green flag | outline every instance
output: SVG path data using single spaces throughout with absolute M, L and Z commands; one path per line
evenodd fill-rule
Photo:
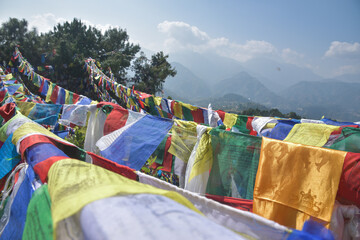
M 253 194 L 255 181 L 260 154 L 261 143 L 262 139 L 259 137 L 239 133 L 231 132 L 218 128 L 214 128 L 210 133 L 211 137 L 211 143 L 213 151 L 213 163 L 207 187 L 207 193 L 216 195 L 225 196 L 248 199 L 253 199 Z
M 40 240 L 44 239 L 49 240 L 53 239 L 53 223 L 51 213 L 51 201 L 48 190 L 48 185 L 46 184 L 39 188 L 34 192 L 33 196 L 30 201 L 27 212 L 26 220 L 23 234 L 22 239 L 36 239 Z

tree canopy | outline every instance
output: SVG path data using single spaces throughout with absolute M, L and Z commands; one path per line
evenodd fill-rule
M 110 28 L 103 33 L 95 27 L 87 26 L 80 20 L 75 18 L 70 22 L 59 23 L 50 31 L 45 33 L 39 34 L 36 29 L 28 30 L 28 22 L 24 19 L 20 20 L 15 18 L 10 18 L 7 22 L 3 23 L 0 29 L 0 58 L 1 62 L 8 62 L 14 51 L 16 46 L 37 70 L 41 74 L 49 78 L 54 82 L 65 87 L 72 91 L 83 94 L 86 91 L 90 91 L 83 81 L 87 76 L 84 70 L 84 60 L 90 57 L 96 60 L 97 65 L 109 76 L 112 75 L 116 81 L 123 84 L 132 85 L 138 90 L 153 94 L 161 91 L 166 78 L 170 76 L 175 76 L 176 71 L 167 60 L 168 56 L 161 52 L 156 53 L 149 58 L 146 57 L 138 44 L 134 44 L 129 41 L 129 37 L 125 29 L 117 28 Z
M 251 108 L 241 111 L 241 114 L 245 115 L 254 116 L 264 116 L 277 117 L 286 118 L 299 119 L 303 118 L 301 116 L 296 114 L 295 112 L 291 112 L 284 114 L 280 112 L 277 108 L 273 108 L 269 110 L 261 110 L 257 108 L 256 109 L 252 108 Z

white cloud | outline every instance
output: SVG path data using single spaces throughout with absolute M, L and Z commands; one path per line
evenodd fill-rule
M 98 24 L 94 24 L 91 22 L 87 20 L 81 20 L 82 22 L 88 26 L 91 26 L 96 28 L 102 32 L 103 33 L 107 30 L 111 28 L 119 28 L 119 26 L 117 25 L 106 24 L 104 25 Z
M 162 32 L 166 33 L 170 38 L 174 38 L 180 42 L 185 42 L 193 44 L 201 44 L 205 43 L 210 40 L 210 38 L 206 33 L 201 31 L 196 27 L 183 22 L 173 22 L 165 21 L 161 23 L 158 26 L 159 31 Z
M 54 14 L 50 13 L 45 13 L 47 14 L 42 14 L 33 16 L 28 20 L 30 29 L 34 27 L 36 27 L 39 32 L 42 33 L 49 32 L 47 31 L 53 30 L 54 26 L 55 26 L 59 23 L 63 23 L 66 21 L 70 22 L 74 19 L 68 19 L 56 17 Z M 81 20 L 85 25 L 94 27 L 98 29 L 103 33 L 110 28 L 115 28 L 120 26 L 108 24 L 103 25 L 99 24 L 94 24 L 90 21 L 81 19 Z
M 258 56 L 268 55 L 272 55 L 276 54 L 277 50 L 276 49 L 271 43 L 264 41 L 253 40 L 249 40 L 244 44 L 232 43 L 227 45 L 224 49 L 219 51 L 218 53 L 224 56 L 230 57 L 237 60 L 241 62 L 244 62 L 249 60 Z
M 218 53 L 219 55 L 232 58 L 242 62 L 249 60 L 259 55 L 270 54 L 274 54 L 277 50 L 271 43 L 264 41 L 250 40 L 243 44 L 234 43 L 223 37 L 219 38 L 212 38 L 205 32 L 196 27 L 183 22 L 173 21 L 175 22 L 164 21 L 158 25 L 158 30 L 163 33 L 165 33 L 167 37 L 164 43 L 166 51 L 171 52 L 175 52 L 181 50 L 191 50 L 195 52 L 199 52 L 212 51 Z
M 289 48 L 287 48 L 282 50 L 281 55 L 282 58 L 285 62 L 297 65 L 301 64 L 302 61 L 304 57 L 304 55 L 297 52 Z
M 266 57 L 300 67 L 309 69 L 322 76 L 331 77 L 348 73 L 358 73 L 360 61 L 360 42 L 353 43 L 334 41 L 325 54 L 323 59 L 309 58 L 302 53 L 289 48 L 281 49 L 277 49 L 272 43 L 262 40 L 249 40 L 242 43 L 234 42 L 224 37 L 214 38 L 210 36 L 205 32 L 196 27 L 184 22 L 178 21 L 164 21 L 157 25 L 159 31 L 165 35 L 164 45 L 162 48 L 168 53 L 184 50 L 188 50 L 201 53 L 210 51 L 219 55 L 237 60 L 241 62 L 245 62 L 252 59 L 260 57 Z
M 34 27 L 39 31 L 37 32 L 43 33 L 53 30 L 54 26 L 58 24 L 58 23 L 62 23 L 66 21 L 66 19 L 62 18 L 57 18 L 54 14 L 50 13 L 46 13 L 46 14 L 37 15 L 30 17 L 29 21 L 28 19 L 30 29 Z
M 360 64 L 356 64 L 358 65 L 347 65 L 341 66 L 335 69 L 333 73 L 333 76 L 338 76 L 346 74 L 359 74 L 360 72 Z
M 356 42 L 355 43 L 341 42 L 337 41 L 333 41 L 328 49 L 325 54 L 325 57 L 335 57 L 354 58 L 360 58 L 360 43 Z
M 212 39 L 205 32 L 201 31 L 196 27 L 183 22 L 173 22 L 165 21 L 157 25 L 160 32 L 166 33 L 167 37 L 164 44 L 167 51 L 171 52 L 188 49 L 197 52 L 203 52 L 209 49 L 215 48 L 225 44 L 227 44 L 228 40 L 224 38 Z

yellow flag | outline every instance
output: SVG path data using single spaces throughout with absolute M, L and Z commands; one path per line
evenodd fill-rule
M 169 147 L 168 152 L 181 159 L 185 162 L 187 162 L 190 156 L 192 150 L 197 140 L 197 133 L 196 129 L 197 123 L 191 121 L 175 120 L 174 119 L 175 123 L 170 131 L 171 135 L 172 135 L 170 149 Z
M 181 102 L 181 105 L 191 110 L 192 111 L 196 110 L 199 108 L 194 106 L 193 105 Z
M 164 118 L 164 117 L 167 118 L 163 115 L 165 114 L 163 113 L 161 108 L 159 106 L 155 106 L 155 107 L 158 111 L 161 117 Z
M 155 106 L 160 106 L 161 104 L 162 97 L 154 97 L 154 100 Z
M 174 119 L 175 124 L 173 124 L 183 128 L 190 129 L 191 129 L 191 130 L 196 132 L 196 128 L 198 124 L 196 122 L 183 120 L 178 119 Z
M 33 108 L 35 107 L 36 103 L 30 102 L 26 102 L 16 101 L 16 104 L 19 109 L 19 110 L 23 115 L 28 116 L 29 116 L 30 113 Z
M 117 85 L 116 90 L 118 98 L 119 97 L 121 96 L 121 86 L 119 85 Z
M 13 75 L 12 74 L 8 74 L 5 76 L 5 80 L 9 80 L 13 78 Z
M 131 109 L 130 101 L 127 101 L 126 105 L 128 109 Z
M 18 110 L 17 114 L 8 121 L 2 126 L 1 125 L 0 132 L 0 141 L 5 142 L 7 138 L 7 133 L 6 135 L 7 129 L 9 125 L 12 121 L 16 121 L 19 118 L 24 117 Z
M 271 129 L 275 127 L 277 123 L 267 123 L 263 129 Z
M 129 98 L 130 102 L 130 106 L 136 106 L 136 104 L 132 98 Z
M 173 108 L 174 114 L 177 118 L 182 119 L 183 116 L 181 103 L 175 101 L 174 103 L 174 107 Z
M 70 92 L 67 90 L 65 90 L 65 104 L 71 104 L 70 101 Z
M 69 217 L 76 213 L 86 205 L 94 201 L 105 198 L 117 195 L 121 195 L 142 194 L 142 193 L 163 195 L 199 213 L 201 213 L 183 196 L 175 192 L 163 190 L 155 187 L 132 180 L 92 164 L 73 159 L 66 159 L 54 163 L 50 169 L 48 175 L 48 188 L 52 203 L 51 209 L 54 227 L 54 239 L 56 236 L 56 229 L 57 225 L 60 221 Z
M 259 164 L 255 183 L 253 212 L 268 219 L 275 221 L 283 225 L 300 230 L 303 226 L 304 222 L 311 217 L 325 224 L 330 222 L 346 152 L 323 148 L 291 143 L 263 137 Z
M 224 126 L 225 124 L 226 128 L 230 128 L 236 124 L 237 119 L 238 115 L 229 113 L 225 113 L 224 122 Z
M 330 136 L 331 132 L 332 132 L 339 129 L 339 126 L 335 126 L 323 124 L 309 123 L 303 123 L 299 124 L 296 124 L 289 133 L 287 137 L 283 140 L 294 143 L 299 143 L 308 145 L 321 147 L 326 144 Z
M 49 86 L 46 97 L 45 101 L 48 102 L 50 102 L 50 100 L 53 90 L 53 88 L 55 84 L 54 84 L 50 82 L 49 81 Z
M 21 86 L 15 91 L 24 93 L 24 88 L 25 87 Z
M 210 171 L 211 168 L 213 163 L 213 150 L 211 144 L 211 138 L 209 134 L 212 128 L 207 128 L 207 129 L 201 137 L 198 147 L 196 151 L 195 160 L 191 170 L 190 175 L 188 182 L 189 182 L 195 177 L 206 172 L 206 171 Z
M 25 123 L 18 128 L 17 128 L 13 134 L 12 142 L 15 146 L 19 140 L 23 137 L 27 135 L 36 134 L 40 134 L 48 136 L 52 138 L 57 139 L 63 142 L 64 140 L 53 133 L 49 131 L 40 125 L 35 123 L 36 122 L 29 122 Z

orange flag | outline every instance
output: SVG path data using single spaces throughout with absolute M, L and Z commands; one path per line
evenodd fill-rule
M 312 218 L 327 225 L 330 221 L 333 208 L 338 188 L 343 165 L 346 152 L 316 147 L 281 141 L 267 138 L 263 138 L 258 170 L 254 190 L 254 201 L 253 212 L 259 215 L 289 227 L 301 230 L 305 221 Z

